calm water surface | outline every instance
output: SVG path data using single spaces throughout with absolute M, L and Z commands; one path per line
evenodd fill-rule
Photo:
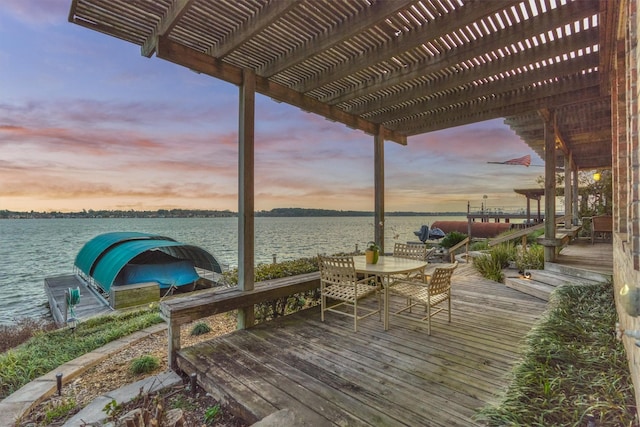
M 222 263 L 232 268 L 237 266 L 237 218 L 203 218 L 157 219 L 112 218 L 108 219 L 36 219 L 0 220 L 0 324 L 9 324 L 22 317 L 38 317 L 49 313 L 46 296 L 43 289 L 44 278 L 59 275 L 72 274 L 75 257 L 84 244 L 99 234 L 116 231 L 137 231 L 163 235 L 184 243 L 198 246 L 210 252 Z M 315 256 L 320 253 L 352 252 L 358 246 L 362 251 L 368 241 L 373 240 L 374 230 L 373 217 L 316 217 L 312 218 L 255 218 L 255 241 L 256 263 L 271 263 L 275 255 L 277 261 L 282 261 Z M 452 217 L 387 217 L 385 225 L 385 249 L 391 252 L 394 242 L 418 241 L 413 233 L 424 224 L 430 224 L 437 220 L 467 220 L 464 216 Z

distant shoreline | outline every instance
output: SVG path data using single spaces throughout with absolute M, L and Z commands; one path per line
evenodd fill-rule
M 81 219 L 104 218 L 214 218 L 237 217 L 237 212 L 230 211 L 174 209 L 170 210 L 161 209 L 154 211 L 148 211 L 92 210 L 76 212 L 23 212 L 0 210 L 0 219 Z M 316 209 L 294 208 L 278 208 L 267 211 L 255 211 L 255 217 L 372 217 L 375 213 L 366 211 L 351 211 Z M 385 216 L 466 216 L 467 212 L 385 212 Z

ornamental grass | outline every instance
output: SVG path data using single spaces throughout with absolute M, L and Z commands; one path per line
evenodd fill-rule
M 490 426 L 529 426 L 533 427 L 564 426 L 586 426 L 591 418 L 597 426 L 636 426 L 634 393 L 625 350 L 621 342 L 616 340 L 614 330 L 617 319 L 611 283 L 601 285 L 560 287 L 551 296 L 550 307 L 541 321 L 530 331 L 525 340 L 525 349 L 522 362 L 514 368 L 510 385 L 499 403 L 482 409 L 476 418 Z

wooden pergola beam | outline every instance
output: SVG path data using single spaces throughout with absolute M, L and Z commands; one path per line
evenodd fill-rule
M 261 76 L 255 76 L 257 92 L 281 102 L 301 108 L 302 110 L 318 114 L 330 120 L 342 123 L 351 128 L 360 130 L 371 135 L 377 135 L 379 130 L 378 124 L 363 119 L 357 116 L 328 105 Z M 224 62 L 205 54 L 194 50 L 171 40 L 166 37 L 160 37 L 157 46 L 157 57 L 187 67 L 197 72 L 203 73 L 237 85 L 242 84 L 242 69 Z M 407 139 L 405 135 L 383 127 L 382 133 L 385 139 L 406 145 Z

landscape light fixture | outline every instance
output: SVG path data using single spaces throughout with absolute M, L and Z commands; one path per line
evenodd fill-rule
M 63 374 L 61 373 L 56 373 L 56 383 L 58 396 L 62 395 L 61 394 L 62 386 L 62 380 Z

